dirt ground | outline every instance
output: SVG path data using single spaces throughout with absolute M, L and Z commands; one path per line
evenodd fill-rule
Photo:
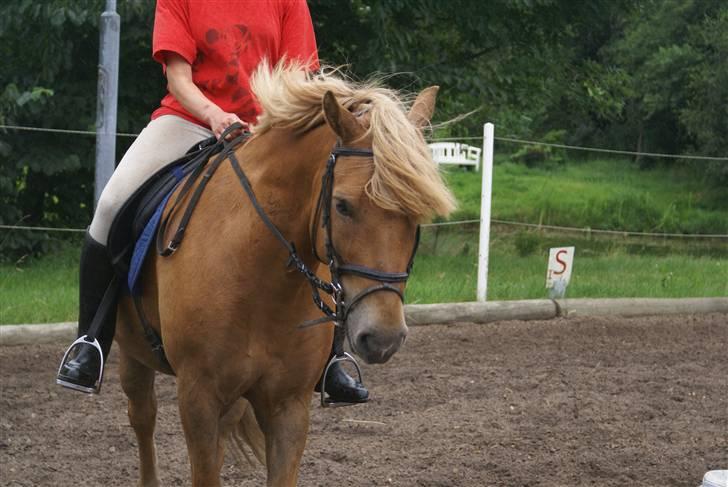
M 354 485 L 449 486 L 593 485 L 604 486 L 697 486 L 707 470 L 728 468 L 728 314 L 630 319 L 608 318 L 561 319 L 541 322 L 503 322 L 485 325 L 465 325 L 413 327 L 406 346 L 385 366 L 364 367 L 365 379 L 374 397 L 368 405 L 335 409 L 313 408 L 311 430 L 299 481 L 302 486 Z M 135 485 L 138 473 L 135 439 L 126 417 L 126 403 L 117 378 L 117 361 L 112 360 L 102 395 L 88 396 L 60 389 L 52 381 L 63 346 L 0 347 L 0 484 L 6 486 Z M 174 379 L 158 377 L 159 412 L 156 437 L 163 485 L 189 485 L 189 469 L 175 401 Z M 240 468 L 229 460 L 223 470 L 225 485 L 263 485 L 263 468 Z

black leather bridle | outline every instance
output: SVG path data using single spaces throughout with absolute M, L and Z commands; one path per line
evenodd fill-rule
M 305 277 L 311 286 L 313 302 L 326 316 L 301 324 L 301 328 L 332 321 L 337 325 L 337 336 L 346 335 L 345 324 L 349 315 L 356 305 L 369 295 L 379 291 L 394 292 L 404 303 L 404 296 L 401 290 L 391 284 L 406 282 L 410 274 L 419 241 L 419 226 L 417 229 L 415 243 L 406 270 L 402 272 L 389 273 L 357 264 L 346 264 L 333 246 L 331 210 L 333 197 L 334 171 L 339 156 L 373 157 L 373 151 L 342 147 L 337 144 L 331 152 L 323 176 L 311 233 L 314 256 L 321 262 L 328 265 L 331 276 L 330 283 L 318 277 L 301 259 L 293 243 L 288 241 L 271 221 L 260 205 L 252 189 L 250 182 L 241 167 L 232 149 L 225 152 L 242 186 L 259 216 L 275 237 L 285 246 L 289 253 L 288 266 L 292 266 Z M 343 274 L 350 274 L 379 282 L 369 287 L 347 300 L 341 281 Z M 321 259 L 316 250 L 316 227 L 319 221 L 325 230 L 326 260 Z M 343 340 L 335 339 L 334 351 L 340 356 L 342 352 Z M 334 307 L 329 306 L 321 296 L 321 292 L 330 295 L 334 302 Z
M 331 321 L 342 327 L 352 310 L 367 296 L 379 291 L 394 292 L 404 303 L 404 296 L 401 290 L 392 284 L 406 282 L 409 278 L 419 241 L 420 233 L 418 225 L 412 251 L 406 270 L 402 272 L 386 272 L 361 265 L 346 263 L 336 250 L 333 241 L 331 211 L 333 197 L 334 173 L 338 157 L 374 157 L 372 150 L 342 147 L 338 142 L 330 153 L 323 176 L 311 232 L 313 254 L 321 262 L 328 265 L 331 276 L 330 282 L 320 279 L 301 259 L 293 243 L 288 241 L 270 219 L 257 200 L 250 182 L 235 155 L 235 148 L 250 136 L 247 132 L 231 140 L 226 140 L 226 135 L 242 128 L 239 124 L 232 124 L 222 135 L 216 145 L 222 146 L 218 154 L 204 171 L 204 163 L 192 172 L 160 226 L 157 236 L 157 250 L 160 255 L 167 256 L 175 252 L 181 244 L 193 212 L 207 184 L 214 173 L 225 160 L 229 160 L 242 186 L 263 223 L 289 252 L 288 266 L 293 267 L 305 277 L 311 285 L 314 303 L 324 313 L 324 317 L 304 323 L 303 327 Z M 347 300 L 340 280 L 344 274 L 354 275 L 378 282 L 378 284 L 366 288 Z M 201 182 L 194 191 L 172 238 L 166 245 L 163 240 L 169 223 L 178 206 L 200 176 Z M 316 227 L 319 220 L 325 231 L 326 260 L 319 257 L 316 248 Z M 328 305 L 321 296 L 321 291 L 331 296 L 334 302 L 334 308 Z
M 419 241 L 419 225 L 417 229 L 414 246 L 405 271 L 392 273 L 381 271 L 361 265 L 345 263 L 335 248 L 332 235 L 332 226 L 331 211 L 333 199 L 334 173 L 337 158 L 341 156 L 366 157 L 373 157 L 373 152 L 369 150 L 341 147 L 338 143 L 332 151 L 327 162 L 327 166 L 322 179 L 322 184 L 316 208 L 312 233 L 312 241 L 313 253 L 319 261 L 328 265 L 330 270 L 335 310 L 319 306 L 322 311 L 332 320 L 338 323 L 344 323 L 353 309 L 366 297 L 376 292 L 383 291 L 396 293 L 404 303 L 404 296 L 401 290 L 391 284 L 406 282 L 409 278 Z M 366 288 L 355 295 L 351 299 L 345 300 L 341 278 L 345 274 L 354 275 L 378 282 L 378 284 Z M 319 220 L 325 231 L 325 238 L 326 260 L 321 259 L 317 251 L 316 238 L 317 234 L 316 229 Z

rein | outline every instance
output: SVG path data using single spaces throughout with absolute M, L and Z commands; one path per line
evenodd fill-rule
M 161 225 L 157 237 L 157 250 L 160 256 L 168 256 L 174 253 L 182 242 L 187 225 L 206 185 L 214 173 L 225 160 L 229 160 L 242 186 L 259 217 L 277 240 L 285 247 L 289 254 L 287 265 L 300 272 L 311 285 L 313 302 L 326 316 L 300 324 L 299 329 L 333 321 L 335 325 L 334 352 L 337 357 L 344 357 L 343 342 L 346 335 L 345 322 L 352 310 L 366 297 L 379 291 L 394 292 L 404 303 L 404 296 L 401 290 L 391 284 L 406 282 L 411 271 L 420 236 L 418 225 L 414 246 L 406 270 L 402 272 L 385 272 L 361 265 L 345 263 L 334 247 L 332 236 L 331 212 L 335 167 L 338 157 L 373 157 L 373 151 L 336 146 L 331 151 L 322 180 L 322 185 L 317 203 L 312 236 L 313 254 L 319 261 L 328 265 L 331 275 L 331 283 L 319 278 L 300 258 L 293 242 L 288 241 L 270 219 L 258 201 L 253 189 L 234 152 L 235 147 L 250 135 L 246 133 L 226 143 L 225 135 L 242 127 L 238 124 L 233 124 L 220 137 L 223 148 L 220 154 L 211 162 L 200 183 L 196 188 L 172 239 L 165 246 L 163 242 L 168 224 L 183 198 L 191 189 L 195 180 L 202 174 L 204 165 L 191 174 Z M 345 300 L 341 277 L 347 273 L 379 282 L 363 290 L 349 300 Z M 326 262 L 317 255 L 315 227 L 319 219 L 325 230 Z M 323 300 L 321 292 L 330 295 L 334 302 L 334 309 Z

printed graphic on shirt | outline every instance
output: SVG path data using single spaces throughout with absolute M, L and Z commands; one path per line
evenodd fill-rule
M 232 103 L 236 105 L 252 106 L 253 97 L 249 90 L 240 83 L 240 60 L 247 50 L 251 41 L 250 31 L 245 24 L 235 24 L 222 29 L 211 28 L 206 31 L 204 38 L 205 46 L 199 50 L 192 67 L 196 83 L 204 93 L 225 93 Z M 225 72 L 223 78 L 202 78 L 199 68 L 206 60 L 209 55 L 214 56 L 224 56 L 223 60 L 225 67 Z M 255 108 L 251 109 L 239 115 L 255 116 Z

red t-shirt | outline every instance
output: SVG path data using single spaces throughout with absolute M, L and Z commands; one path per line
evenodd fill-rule
M 285 55 L 287 59 L 300 59 L 312 69 L 318 69 L 316 42 L 310 14 L 305 0 L 157 0 L 153 38 L 153 58 L 165 66 L 164 51 L 174 51 L 191 64 L 193 81 L 205 96 L 226 112 L 234 113 L 247 122 L 254 122 L 260 110 L 250 90 L 249 77 L 265 57 L 273 67 Z M 208 126 L 187 112 L 172 94 L 168 93 L 162 100 L 160 107 L 152 113 L 152 119 L 169 114 L 177 115 L 200 125 Z

